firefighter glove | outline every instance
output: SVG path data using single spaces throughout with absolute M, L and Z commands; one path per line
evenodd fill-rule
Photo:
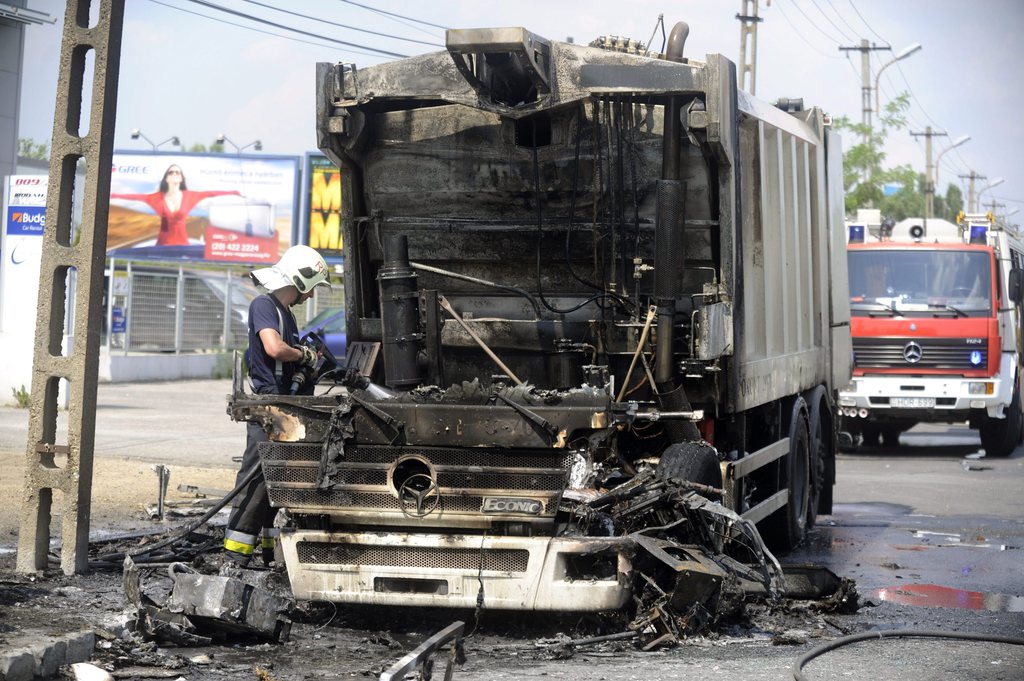
M 315 350 L 305 345 L 297 345 L 293 347 L 301 352 L 303 356 L 297 361 L 303 366 L 312 368 L 316 367 L 318 360 L 318 356 Z

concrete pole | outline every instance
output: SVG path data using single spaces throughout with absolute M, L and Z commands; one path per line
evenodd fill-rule
M 98 0 L 98 22 L 89 29 L 90 1 L 68 0 L 66 7 L 52 138 L 45 227 L 42 247 L 31 395 L 26 443 L 26 465 L 16 568 L 19 573 L 34 573 L 47 569 L 51 522 L 56 514 L 61 518 L 60 566 L 65 575 L 87 572 L 95 437 L 96 394 L 103 307 L 101 303 L 113 148 L 124 0 Z M 70 396 L 64 437 L 58 430 L 58 384 L 67 379 Z M 74 306 L 74 346 L 62 351 L 66 323 L 65 304 Z M 86 170 L 83 196 L 74 197 L 76 166 L 79 159 L 85 160 Z M 93 80 L 89 89 L 82 82 L 88 53 L 94 56 Z M 82 205 L 81 227 L 75 239 L 72 218 L 76 198 Z M 74 270 L 78 280 L 68 300 L 67 272 Z M 83 106 L 90 106 L 87 132 L 82 133 Z M 54 514 L 55 491 L 60 493 L 60 511 Z
M 925 191 L 926 195 L 925 216 L 925 221 L 932 218 L 934 214 L 934 195 L 935 191 L 932 138 L 933 134 L 932 129 L 929 125 L 926 129 L 926 176 Z
M 861 39 L 860 48 L 862 60 L 862 122 L 870 128 L 872 125 L 872 85 L 870 75 L 870 46 L 867 39 Z
M 741 12 L 735 16 L 741 23 L 740 46 L 740 59 L 739 77 L 740 88 L 748 91 L 752 94 L 756 94 L 757 29 L 757 25 L 764 20 L 758 16 L 759 0 L 742 0 Z M 748 41 L 750 46 L 750 57 L 748 61 L 747 49 Z
M 933 153 L 932 138 L 936 136 L 944 136 L 948 133 L 935 131 L 928 125 L 924 133 L 910 132 L 913 137 L 924 136 L 926 139 L 926 169 L 925 192 L 926 201 L 925 210 L 925 221 L 934 216 L 934 202 L 935 182 L 934 178 L 935 168 L 935 164 L 933 161 Z

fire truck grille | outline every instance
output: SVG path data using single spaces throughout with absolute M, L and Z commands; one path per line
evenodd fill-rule
M 571 461 L 569 453 L 561 450 L 529 450 L 522 452 L 484 448 L 454 448 L 359 446 L 346 448 L 343 459 L 332 463 L 327 486 L 317 487 L 321 444 L 268 442 L 259 445 L 268 494 L 272 505 L 307 513 L 350 514 L 371 513 L 402 517 L 411 513 L 420 517 L 424 513 L 440 524 L 459 522 L 454 516 L 481 515 L 487 496 L 532 500 L 540 503 L 537 513 L 488 513 L 491 519 L 551 518 L 555 515 Z M 403 482 L 416 474 L 421 482 L 430 481 L 437 487 L 417 509 L 415 500 L 400 501 Z
M 888 338 L 853 338 L 853 344 L 855 369 L 937 369 L 974 371 L 988 368 L 988 348 L 985 342 L 974 342 L 982 339 Z
M 402 567 L 446 570 L 526 572 L 530 552 L 520 549 L 506 549 L 482 551 L 477 549 L 400 546 L 375 546 L 347 543 L 340 544 L 302 541 L 296 545 L 300 563 L 313 564 Z

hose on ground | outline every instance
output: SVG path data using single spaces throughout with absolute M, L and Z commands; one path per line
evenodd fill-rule
M 858 642 L 886 638 L 940 638 L 1020 645 L 1024 645 L 1024 639 L 1020 638 L 1001 636 L 994 636 L 964 632 L 950 632 L 938 630 L 919 630 L 905 629 L 865 632 L 845 636 L 818 646 L 799 658 L 793 669 L 793 677 L 795 681 L 809 681 L 802 671 L 806 664 L 823 654 L 844 646 Z
M 141 556 L 149 556 L 162 549 L 179 541 L 207 522 L 256 478 L 261 472 L 261 464 L 257 462 L 248 469 L 238 484 L 203 515 L 188 525 L 181 531 L 154 544 L 143 547 L 127 554 L 131 558 L 135 559 Z M 103 555 L 100 563 L 114 563 L 121 564 L 126 554 L 121 552 Z M 166 560 L 168 556 L 164 555 L 162 559 Z

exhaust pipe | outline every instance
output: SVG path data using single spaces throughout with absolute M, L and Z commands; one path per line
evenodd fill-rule
M 680 115 L 682 103 L 679 97 L 673 96 L 666 103 L 663 122 L 663 163 L 662 178 L 657 184 L 656 245 L 655 294 L 658 310 L 655 379 L 659 385 L 669 383 L 672 378 L 672 351 L 674 343 L 673 329 L 678 276 L 685 266 L 683 251 L 683 219 L 685 194 L 679 181 L 681 128 Z M 664 58 L 669 61 L 681 62 L 684 46 L 690 27 L 684 22 L 677 22 L 670 33 Z
M 657 182 L 655 241 L 656 253 L 654 290 L 658 314 L 655 365 L 655 380 L 661 393 L 661 408 L 671 411 L 692 411 L 684 387 L 675 385 L 673 359 L 675 309 L 676 299 L 681 293 L 679 283 L 681 274 L 685 269 L 684 242 L 686 184 L 680 181 L 681 122 L 680 117 L 682 102 L 680 97 L 672 96 L 666 103 L 663 122 L 663 160 L 662 179 Z M 664 57 L 667 61 L 681 62 L 689 27 L 685 22 L 677 22 L 671 31 Z M 695 424 L 688 421 L 672 421 L 665 424 L 671 441 L 700 440 L 700 434 Z
M 420 360 L 422 337 L 418 327 L 419 323 L 417 276 L 409 261 L 407 237 L 403 234 L 385 236 L 383 242 L 384 262 L 377 276 L 380 292 L 380 306 L 382 322 L 382 348 L 386 386 L 395 389 L 411 389 L 420 384 L 423 378 L 423 366 Z

